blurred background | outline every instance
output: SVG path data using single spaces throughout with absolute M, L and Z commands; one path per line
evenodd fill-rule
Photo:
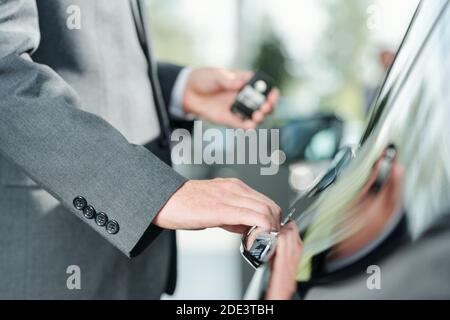
M 147 0 L 154 51 L 160 60 L 191 66 L 216 66 L 264 71 L 274 79 L 282 94 L 276 113 L 267 120 L 263 127 L 281 129 L 281 147 L 289 159 L 276 176 L 261 176 L 259 166 L 192 166 L 179 166 L 175 169 L 188 178 L 201 179 L 220 177 L 236 177 L 275 200 L 285 211 L 299 194 L 311 186 L 329 164 L 339 147 L 358 143 L 373 99 L 401 41 L 419 0 L 214 0 Z M 240 237 L 216 229 L 198 232 L 178 232 L 179 263 L 177 292 L 170 299 L 238 299 L 242 297 L 253 272 L 242 259 L 239 252 Z

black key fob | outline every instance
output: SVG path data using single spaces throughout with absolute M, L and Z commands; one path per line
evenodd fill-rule
M 241 253 L 248 263 L 252 265 L 256 269 L 270 260 L 274 253 L 276 248 L 278 232 L 273 232 L 269 233 L 263 233 L 258 235 L 251 246 L 247 251 L 244 240 L 241 244 Z
M 274 81 L 268 76 L 260 72 L 257 72 L 244 87 L 240 90 L 234 103 L 232 107 L 232 112 L 240 114 L 244 118 L 248 119 L 251 118 L 254 112 L 260 109 L 260 108 L 266 101 L 269 94 L 274 86 Z

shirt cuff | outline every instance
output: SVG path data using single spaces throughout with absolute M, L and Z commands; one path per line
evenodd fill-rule
M 177 119 L 188 120 L 193 120 L 194 116 L 190 114 L 185 113 L 183 109 L 183 97 L 184 91 L 186 87 L 187 81 L 192 69 L 187 67 L 181 70 L 177 78 L 172 91 L 171 96 L 169 108 L 169 112 L 171 116 Z

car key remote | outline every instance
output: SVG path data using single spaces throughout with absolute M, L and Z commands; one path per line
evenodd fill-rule
M 234 103 L 232 107 L 232 112 L 240 114 L 244 119 L 248 119 L 252 117 L 253 113 L 261 108 L 261 107 L 267 100 L 267 98 L 274 86 L 273 80 L 268 76 L 260 72 L 257 72 L 244 87 L 240 90 Z
M 278 232 L 271 232 L 269 233 L 263 233 L 257 236 L 253 243 L 251 247 L 248 251 L 244 250 L 242 243 L 241 245 L 241 252 L 246 260 L 256 269 L 270 260 L 274 253 L 276 248 Z

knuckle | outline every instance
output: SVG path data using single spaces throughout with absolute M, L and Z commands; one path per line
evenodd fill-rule
M 277 212 L 278 211 L 281 215 L 282 209 L 279 205 L 275 204 Z
M 273 219 L 273 217 L 272 213 L 270 209 L 269 209 L 263 213 L 264 217 L 270 222 L 272 223 Z
M 229 179 L 224 179 L 222 182 L 223 187 L 227 189 L 232 189 L 236 187 L 235 183 L 234 183 Z
M 238 207 L 236 213 L 237 211 L 237 214 L 241 216 L 247 214 L 248 212 L 246 208 L 240 207 Z
M 292 219 L 286 226 L 287 230 L 288 230 L 293 233 L 299 232 L 298 231 L 295 223 Z
M 270 215 L 274 214 L 273 213 L 273 212 L 272 208 L 268 205 L 263 203 L 262 206 L 261 204 L 264 213 Z
M 241 184 L 242 183 L 241 180 L 240 180 L 236 178 L 229 178 L 231 179 L 227 179 L 231 182 L 237 184 Z
M 243 216 L 248 216 L 252 215 L 253 212 L 251 210 L 244 207 L 239 207 L 237 210 L 237 214 L 242 217 Z
M 231 181 L 233 185 L 234 188 L 238 188 L 238 189 L 242 190 L 246 189 L 246 184 L 242 181 L 239 179 L 233 178 Z
M 282 209 L 278 206 L 276 206 L 274 210 L 274 212 L 277 217 L 281 217 L 282 213 Z
M 270 230 L 272 227 L 272 220 L 270 216 L 271 215 L 261 215 L 262 223 L 263 224 L 262 226 L 268 230 Z
M 216 178 L 212 180 L 214 183 L 220 184 L 226 179 L 220 178 Z

